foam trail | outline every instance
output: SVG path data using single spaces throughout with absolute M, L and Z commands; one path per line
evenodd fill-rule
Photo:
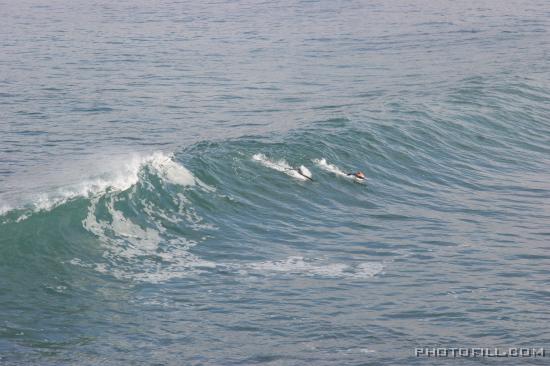
M 384 267 L 381 263 L 375 262 L 364 262 L 357 265 L 351 265 L 340 263 L 324 263 L 315 264 L 313 260 L 308 260 L 298 256 L 293 256 L 279 261 L 269 261 L 250 264 L 248 267 L 249 269 L 261 272 L 274 272 L 296 274 L 300 274 L 308 276 L 334 277 L 343 278 L 364 279 L 373 277 L 382 271 Z
M 347 175 L 349 174 L 345 172 L 336 166 L 327 162 L 325 158 L 320 158 L 322 159 L 314 159 L 313 162 L 322 169 L 326 171 L 334 174 L 338 176 L 353 180 L 357 182 L 364 182 L 364 180 L 359 179 L 353 176 Z
M 328 172 L 344 177 L 348 177 L 347 173 L 346 173 L 340 169 L 336 166 L 327 162 L 325 158 L 321 158 L 323 159 L 315 159 L 312 161 L 322 169 Z
M 273 161 L 269 160 L 264 154 L 260 153 L 253 155 L 252 159 L 267 167 L 286 174 L 294 178 L 305 181 L 311 179 L 301 174 L 294 168 L 289 165 L 285 160 Z M 306 167 L 301 166 L 304 168 L 309 172 Z

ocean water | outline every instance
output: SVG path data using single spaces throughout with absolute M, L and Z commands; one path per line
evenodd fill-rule
M 542 0 L 494 1 L 216 1 L 0 1 L 0 365 L 294 365 L 520 364 L 548 364 L 550 347 L 550 3 Z M 548 347 L 546 359 L 440 359 L 415 357 L 414 347 Z M 367 182 L 351 181 L 345 173 L 364 170 Z M 293 169 L 302 165 L 311 171 L 313 180 L 305 179 Z

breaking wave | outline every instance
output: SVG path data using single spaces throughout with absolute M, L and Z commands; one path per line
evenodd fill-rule
M 227 205 L 233 211 L 245 197 L 218 191 L 211 176 L 220 172 L 213 168 L 206 174 L 197 169 L 208 184 L 195 175 L 173 154 L 156 152 L 148 155 L 133 155 L 116 164 L 112 162 L 110 172 L 86 178 L 79 184 L 62 187 L 38 195 L 29 203 L 17 209 L 5 207 L 1 225 L 14 230 L 13 239 L 24 236 L 26 228 L 33 227 L 37 234 L 52 229 L 62 221 L 70 225 L 59 230 L 69 233 L 66 238 L 62 235 L 60 245 L 73 248 L 57 260 L 65 265 L 123 280 L 153 283 L 163 282 L 175 278 L 214 271 L 223 271 L 236 274 L 270 275 L 287 274 L 333 278 L 364 279 L 374 276 L 382 270 L 381 264 L 373 263 L 348 264 L 316 259 L 307 259 L 297 254 L 281 261 L 259 260 L 238 260 L 230 256 L 221 260 L 201 253 L 199 244 L 207 242 L 212 235 L 223 236 L 229 241 L 230 226 L 246 218 L 234 216 L 231 223 L 219 212 Z M 284 159 L 274 161 L 261 154 L 253 154 L 253 161 L 297 179 L 307 180 Z M 226 179 L 226 183 L 236 187 L 240 186 L 237 174 Z M 193 159 L 202 159 L 204 155 L 199 153 Z M 302 165 L 302 171 L 311 173 Z
M 88 198 L 99 196 L 108 192 L 122 192 L 137 184 L 144 169 L 148 169 L 156 174 L 167 183 L 189 186 L 196 184 L 196 180 L 190 172 L 184 167 L 173 160 L 173 155 L 159 152 L 144 156 L 136 154 L 130 156 L 121 164 L 113 166 L 109 172 L 94 177 L 90 177 L 75 185 L 67 186 L 62 186 L 51 191 L 38 193 L 31 197 L 18 208 L 5 205 L 0 208 L 0 214 L 4 215 L 14 210 L 24 213 L 17 219 L 21 220 L 27 218 L 31 212 L 48 211 L 73 199 L 81 197 Z

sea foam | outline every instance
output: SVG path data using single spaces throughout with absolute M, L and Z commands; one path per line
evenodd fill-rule
M 357 178 L 352 175 L 350 175 L 342 170 L 340 168 L 333 164 L 328 163 L 326 159 L 324 158 L 320 158 L 322 159 L 314 159 L 313 162 L 319 167 L 323 170 L 341 177 L 353 180 L 360 183 L 362 183 L 365 181 L 363 179 Z
M 308 276 L 333 277 L 341 277 L 359 279 L 371 278 L 383 270 L 383 264 L 376 262 L 363 262 L 355 265 L 340 263 L 326 263 L 325 261 L 311 260 L 306 259 L 300 256 L 292 256 L 285 259 L 277 261 L 268 261 L 250 264 L 249 269 L 265 273 L 274 272 L 294 274 L 300 274 Z
M 264 166 L 280 172 L 282 172 L 296 179 L 303 180 L 303 181 L 311 179 L 299 173 L 296 169 L 291 166 L 283 159 L 275 161 L 268 159 L 265 155 L 261 153 L 256 153 L 258 154 L 253 155 L 252 160 L 256 161 Z M 303 170 L 305 168 L 308 173 L 310 171 L 306 168 L 302 166 Z
M 4 206 L 0 207 L 0 215 L 3 215 L 14 209 L 22 209 L 28 212 L 19 217 L 19 221 L 28 217 L 29 212 L 47 211 L 78 197 L 90 198 L 103 195 L 107 192 L 121 192 L 126 190 L 138 183 L 140 179 L 140 173 L 144 167 L 148 167 L 152 172 L 160 177 L 163 182 L 183 186 L 190 186 L 200 183 L 188 169 L 174 161 L 173 155 L 160 152 L 156 152 L 147 155 L 133 154 L 129 156 L 113 160 L 107 163 L 107 172 L 95 176 L 91 175 L 78 183 L 55 188 L 49 191 L 31 195 L 23 199 L 23 203 L 15 207 Z

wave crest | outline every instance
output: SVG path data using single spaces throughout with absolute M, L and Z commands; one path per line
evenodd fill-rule
M 140 182 L 140 175 L 144 168 L 149 169 L 163 181 L 170 184 L 185 186 L 195 185 L 198 181 L 189 170 L 175 161 L 173 154 L 166 154 L 158 151 L 148 155 L 142 155 L 134 154 L 120 162 L 114 163 L 108 172 L 95 176 L 91 176 L 76 184 L 58 187 L 48 192 L 37 193 L 27 198 L 19 205 L 14 207 L 6 205 L 0 206 L 0 215 L 5 215 L 13 211 L 22 211 L 16 221 L 26 220 L 33 212 L 49 211 L 69 201 L 80 197 L 89 199 L 106 194 L 108 192 L 123 192 Z

